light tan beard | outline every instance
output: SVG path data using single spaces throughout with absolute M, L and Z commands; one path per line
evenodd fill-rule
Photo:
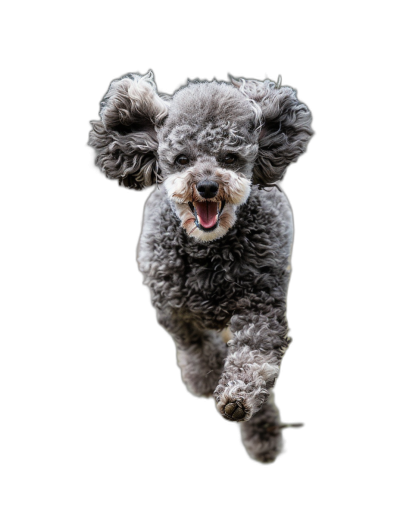
M 207 232 L 198 228 L 195 221 L 195 216 L 188 205 L 189 202 L 198 202 L 205 201 L 198 193 L 195 184 L 194 174 L 195 169 L 192 167 L 182 172 L 176 173 L 169 176 L 164 182 L 169 199 L 175 203 L 176 211 L 182 223 L 183 227 L 190 236 L 202 241 L 210 241 L 224 236 L 234 224 L 236 220 L 236 208 L 247 200 L 250 193 L 251 183 L 246 177 L 231 171 L 218 168 L 215 173 L 215 180 L 219 185 L 219 190 L 218 194 L 212 201 L 225 201 L 225 205 L 219 219 L 218 225 L 213 231 Z
M 167 191 L 169 199 L 177 203 L 188 203 L 189 201 L 193 201 L 193 188 L 195 188 L 192 173 L 195 169 L 192 167 L 184 171 L 172 174 L 166 179 L 164 181 L 164 185 Z
M 221 197 L 220 198 L 231 204 L 238 206 L 246 202 L 249 196 L 251 187 L 251 182 L 244 175 L 230 171 L 218 169 L 216 173 L 218 178 L 217 181 L 222 189 L 222 192 L 217 195 Z

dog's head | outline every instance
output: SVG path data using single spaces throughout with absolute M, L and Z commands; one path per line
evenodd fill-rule
M 119 179 L 120 184 L 130 188 L 140 189 L 158 182 L 164 182 L 171 205 L 189 235 L 203 241 L 213 240 L 224 235 L 236 223 L 236 209 L 247 201 L 252 184 L 269 185 L 282 179 L 288 165 L 303 153 L 312 134 L 310 113 L 306 106 L 298 101 L 295 91 L 289 87 L 281 87 L 272 81 L 232 80 L 232 84 L 216 82 L 193 82 L 177 91 L 173 97 L 158 94 L 152 73 L 143 76 L 130 74 L 113 82 L 101 104 L 100 121 L 93 121 L 89 143 L 99 151 L 96 162 L 109 178 Z

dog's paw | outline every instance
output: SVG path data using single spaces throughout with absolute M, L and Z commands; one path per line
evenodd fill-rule
M 279 411 L 274 402 L 274 396 L 272 392 L 258 413 L 254 415 L 250 422 L 241 424 L 241 430 L 242 440 L 247 452 L 251 458 L 263 463 L 272 463 L 281 452 L 283 444 L 282 433 L 282 429 L 285 425 L 281 424 Z
M 267 400 L 269 393 L 265 386 L 260 385 L 256 385 L 252 382 L 247 384 L 239 380 L 231 381 L 226 385 L 219 384 L 214 393 L 217 408 L 221 415 L 228 420 L 240 422 L 247 421 L 259 410 L 263 403 Z
M 282 430 L 279 425 L 270 425 L 265 423 L 259 422 L 256 415 L 250 422 L 241 425 L 241 429 L 242 441 L 249 456 L 255 460 L 266 464 L 273 463 L 282 450 L 283 444 Z
M 234 402 L 230 402 L 225 405 L 223 409 L 224 413 L 223 412 L 224 417 L 230 420 L 236 421 L 240 421 L 244 419 L 246 415 L 245 407 L 241 401 Z

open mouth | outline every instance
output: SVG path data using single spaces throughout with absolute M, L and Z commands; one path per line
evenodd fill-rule
M 225 201 L 216 202 L 210 201 L 204 201 L 200 202 L 189 202 L 188 204 L 190 208 L 195 216 L 195 222 L 197 227 L 201 230 L 206 232 L 210 232 L 217 228 L 219 222 L 220 216 L 223 210 L 225 205 Z

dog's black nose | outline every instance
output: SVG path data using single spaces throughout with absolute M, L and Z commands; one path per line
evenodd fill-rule
M 206 199 L 215 197 L 218 191 L 219 186 L 216 182 L 208 180 L 204 180 L 197 184 L 197 189 L 199 193 L 202 197 Z

